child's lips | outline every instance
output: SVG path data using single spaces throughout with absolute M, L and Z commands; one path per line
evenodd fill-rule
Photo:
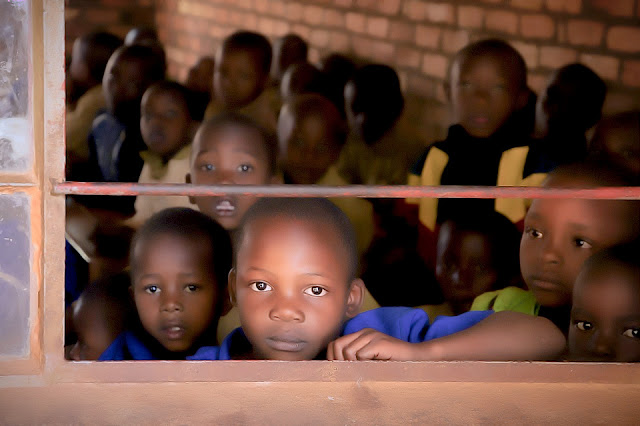
M 185 326 L 181 323 L 171 323 L 163 326 L 162 330 L 169 340 L 179 340 L 183 338 L 186 332 Z
M 544 291 L 550 291 L 555 292 L 560 291 L 563 287 L 561 283 L 559 282 L 557 278 L 549 276 L 535 276 L 531 281 L 532 285 L 531 286 Z
M 235 204 L 233 200 L 229 198 L 224 198 L 216 201 L 215 204 L 215 211 L 218 216 L 225 217 L 232 216 L 236 213 L 236 208 Z
M 297 337 L 291 336 L 271 336 L 266 339 L 267 345 L 273 349 L 284 352 L 301 352 L 307 342 Z

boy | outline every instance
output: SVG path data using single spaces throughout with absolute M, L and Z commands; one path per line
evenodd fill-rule
M 567 331 L 573 286 L 583 262 L 593 254 L 608 247 L 634 239 L 640 234 L 640 211 L 637 201 L 569 199 L 537 199 L 533 201 L 524 221 L 525 228 L 520 245 L 520 265 L 523 278 L 530 292 L 517 291 L 505 296 L 501 291 L 494 294 L 493 310 L 511 310 L 514 303 L 524 303 L 522 299 L 523 294 L 529 298 L 530 315 L 539 315 L 551 319 L 560 329 Z M 626 181 L 615 172 L 594 164 L 578 164 L 559 167 L 550 173 L 543 186 L 553 188 L 590 188 L 602 186 L 627 186 Z M 486 305 L 474 303 L 472 309 L 487 309 Z
M 597 161 L 609 164 L 619 170 L 627 176 L 633 185 L 640 185 L 640 111 L 629 111 L 606 118 L 598 124 L 595 134 L 590 146 L 590 155 Z
M 91 127 L 92 122 L 100 110 L 106 106 L 105 100 L 101 83 L 108 60 L 117 48 L 122 45 L 122 40 L 113 34 L 102 32 L 96 32 L 79 37 L 74 41 L 69 72 L 69 83 L 72 89 L 68 102 L 73 108 L 68 110 L 66 116 L 66 146 L 68 161 L 73 165 L 86 162 L 89 156 L 89 151 L 87 140 Z
M 440 228 L 438 242 L 435 274 L 446 300 L 451 307 L 453 313 L 457 315 L 468 311 L 476 297 L 488 291 L 501 289 L 513 285 L 518 285 L 521 280 L 518 257 L 520 234 L 515 226 L 504 216 L 496 212 L 489 212 L 479 215 L 472 215 L 468 212 L 444 222 Z
M 585 262 L 576 281 L 574 289 L 568 340 L 569 358 L 576 361 L 640 362 L 640 246 L 637 242 L 629 244 L 616 246 L 596 254 Z
M 537 150 L 541 151 L 542 161 L 548 163 L 547 168 L 552 169 L 556 166 L 584 160 L 587 153 L 587 142 L 585 133 L 599 121 L 607 89 L 603 80 L 589 68 L 581 64 L 576 63 L 567 65 L 553 72 L 536 103 L 535 137 L 539 139 L 533 143 Z
M 185 82 L 186 87 L 193 92 L 193 97 L 194 109 L 196 113 L 194 120 L 202 121 L 207 106 L 213 97 L 213 78 L 215 63 L 214 58 L 206 56 L 200 58 L 196 64 L 189 70 L 187 78 Z
M 247 115 L 270 131 L 275 131 L 277 120 L 277 112 L 280 106 L 276 90 L 272 88 L 265 90 L 268 81 L 271 64 L 272 49 L 268 40 L 263 36 L 253 32 L 239 31 L 226 38 L 216 53 L 213 82 L 215 95 L 214 101 L 209 104 L 205 113 L 205 119 L 210 118 L 223 111 L 234 111 Z
M 459 317 L 439 318 L 431 324 L 423 311 L 406 308 L 381 308 L 357 315 L 364 292 L 364 283 L 357 277 L 357 256 L 355 236 L 349 221 L 339 209 L 326 199 L 261 199 L 246 214 L 241 233 L 236 234 L 234 267 L 229 276 L 229 288 L 232 300 L 239 310 L 242 327 L 231 333 L 219 347 L 202 348 L 192 359 L 260 359 L 297 360 L 328 359 L 332 360 L 379 359 L 393 360 L 504 359 L 534 359 L 552 357 L 564 348 L 564 339 L 557 329 L 547 321 L 513 313 L 502 315 L 489 312 L 472 312 Z
M 513 115 L 525 106 L 529 93 L 526 84 L 526 66 L 524 60 L 516 50 L 504 41 L 495 39 L 487 39 L 470 44 L 458 52 L 451 62 L 445 90 L 450 103 L 454 125 L 449 128 L 447 139 L 430 146 L 415 164 L 409 178 L 409 185 L 435 186 L 440 185 L 467 185 L 508 186 L 535 185 L 542 181 L 544 174 L 537 173 L 537 164 L 529 159 L 528 135 L 522 131 L 521 118 Z M 476 200 L 442 199 L 407 199 L 407 203 L 418 206 L 419 230 L 419 249 L 427 265 L 434 266 L 437 226 L 460 211 L 498 211 L 517 224 L 524 218 L 526 207 L 524 201 L 516 199 Z
M 202 123 L 193 141 L 189 173 L 186 177 L 186 183 L 215 185 L 228 184 L 262 185 L 282 182 L 276 171 L 276 147 L 275 138 L 248 117 L 235 113 L 224 113 Z M 190 197 L 191 202 L 198 205 L 199 210 L 215 220 L 230 232 L 235 231 L 248 208 L 256 201 L 256 197 L 228 195 L 212 197 Z
M 158 36 L 156 30 L 150 27 L 135 27 L 128 31 L 125 37 L 124 44 L 129 45 L 151 43 L 151 44 L 159 42 Z
M 190 150 L 190 144 L 197 129 L 198 124 L 194 119 L 193 105 L 191 101 L 191 93 L 184 86 L 174 82 L 165 81 L 152 84 L 146 91 L 142 99 L 140 124 L 141 134 L 148 150 L 140 153 L 144 163 L 138 183 L 183 183 L 185 175 L 189 172 Z M 166 197 L 158 197 L 141 195 L 136 198 L 135 205 L 136 215 L 130 220 L 130 224 L 136 227 L 140 225 L 152 215 L 166 208 L 173 207 L 189 207 L 190 203 L 188 197 L 184 196 Z
M 112 277 L 94 282 L 88 285 L 71 307 L 71 327 L 76 336 L 77 340 L 69 349 L 67 358 L 75 361 L 86 360 L 97 360 L 100 356 L 111 344 L 130 324 L 135 315 L 135 310 L 132 305 L 129 291 L 130 279 L 127 273 L 121 273 Z
M 336 107 L 327 99 L 319 95 L 301 95 L 291 102 L 285 104 L 281 110 L 278 126 L 279 154 L 279 162 L 284 174 L 285 183 L 302 184 L 310 185 L 314 184 L 339 186 L 348 184 L 337 172 L 335 164 L 346 141 L 347 135 L 345 125 Z M 367 200 L 356 198 L 336 198 L 331 200 L 350 218 L 356 230 L 359 253 L 363 253 L 371 242 L 374 227 L 372 206 Z
M 347 143 L 341 155 L 338 166 L 340 174 L 351 184 L 405 184 L 410 159 L 415 157 L 415 147 L 398 135 L 395 126 L 404 108 L 404 98 L 401 91 L 399 79 L 395 71 L 386 65 L 375 64 L 365 66 L 358 70 L 344 88 L 345 105 L 349 127 L 354 136 Z
M 344 95 L 344 88 L 353 75 L 356 69 L 354 62 L 346 56 L 336 53 L 332 53 L 322 59 L 319 65 L 320 71 L 324 74 L 327 85 L 327 96 L 336 106 L 340 112 L 342 117 L 346 118 Z
M 308 45 L 306 41 L 296 34 L 289 33 L 283 36 L 274 42 L 273 59 L 271 69 L 271 79 L 277 86 L 282 80 L 284 74 L 291 65 L 307 62 L 308 52 Z
M 131 245 L 131 290 L 140 322 L 138 326 L 120 335 L 101 356 L 99 360 L 123 360 L 182 359 L 195 353 L 199 346 L 215 344 L 218 319 L 228 310 L 225 283 L 231 261 L 231 248 L 229 236 L 218 224 L 203 214 L 187 208 L 170 208 L 153 215 L 137 232 Z
M 156 47 L 133 45 L 122 47 L 115 51 L 108 63 L 103 77 L 103 89 L 107 106 L 107 111 L 95 118 L 89 138 L 89 172 L 87 176 L 75 177 L 79 180 L 103 182 L 137 182 L 144 162 L 138 153 L 145 147 L 140 134 L 140 102 L 145 91 L 152 83 L 164 79 L 166 66 L 163 56 Z M 119 211 L 125 214 L 131 214 L 135 197 L 121 197 L 117 199 L 108 196 L 108 201 L 103 198 L 84 198 L 91 205 Z
M 283 75 L 280 87 L 280 95 L 283 103 L 290 101 L 296 96 L 307 93 L 316 93 L 321 94 L 325 92 L 325 84 L 323 75 L 313 64 L 306 62 L 290 65 Z

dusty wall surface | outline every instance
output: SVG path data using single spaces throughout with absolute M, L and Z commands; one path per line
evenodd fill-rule
M 578 60 L 591 67 L 606 80 L 611 90 L 605 108 L 607 113 L 640 106 L 640 0 L 444 0 L 440 1 L 406 0 L 156 0 L 156 18 L 162 40 L 167 47 L 170 75 L 183 79 L 188 69 L 200 56 L 213 54 L 223 37 L 238 29 L 256 30 L 272 38 L 294 31 L 309 40 L 311 47 L 311 59 L 316 60 L 332 51 L 347 53 L 367 61 L 381 62 L 393 65 L 400 72 L 405 90 L 409 96 L 408 113 L 427 139 L 437 137 L 442 131 L 440 123 L 448 121 L 442 84 L 451 55 L 471 40 L 491 36 L 501 37 L 513 43 L 526 59 L 529 69 L 529 85 L 538 92 L 552 69 Z

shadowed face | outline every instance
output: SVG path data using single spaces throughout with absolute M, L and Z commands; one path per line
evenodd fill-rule
M 349 281 L 348 258 L 335 230 L 325 224 L 305 222 L 287 217 L 273 217 L 254 220 L 243 231 L 243 240 L 237 255 L 235 272 L 230 275 L 230 291 L 239 310 L 241 324 L 246 335 L 253 347 L 253 356 L 259 359 L 294 360 L 311 360 L 322 354 L 329 342 L 339 336 L 344 321 L 356 314 L 360 306 L 354 287 L 362 285 L 360 280 Z
M 143 139 L 145 143 L 151 151 L 167 159 L 189 143 L 190 139 L 192 121 L 184 101 L 171 92 L 151 88 L 146 91 L 142 100 L 140 126 Z
M 84 360 L 97 360 L 100 356 L 110 345 L 124 329 L 124 319 L 113 318 L 112 313 L 108 311 L 111 305 L 103 303 L 99 300 L 89 300 L 82 296 L 72 304 L 72 312 L 73 324 L 77 337 L 77 341 L 72 347 L 69 354 L 70 359 L 77 361 Z
M 264 88 L 267 77 L 261 68 L 256 54 L 247 50 L 229 49 L 223 49 L 216 59 L 214 71 L 214 90 L 216 95 L 223 103 L 226 107 L 231 109 L 243 107 L 257 98 Z
M 570 358 L 577 361 L 593 361 L 636 362 L 640 361 L 640 270 L 613 261 L 599 266 L 598 270 L 591 269 L 583 272 L 579 275 L 574 292 L 568 341 Z
M 129 58 L 123 58 L 117 50 L 109 60 L 106 67 L 103 79 L 103 90 L 108 111 L 120 120 L 126 122 L 138 117 L 140 109 L 140 105 L 141 99 L 145 91 L 151 82 L 145 75 L 143 65 L 140 60 Z

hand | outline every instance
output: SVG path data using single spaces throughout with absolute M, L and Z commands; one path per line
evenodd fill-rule
M 395 338 L 370 328 L 366 328 L 354 333 L 343 336 L 329 343 L 327 350 L 327 360 L 412 360 L 416 359 L 415 350 L 415 345 Z

